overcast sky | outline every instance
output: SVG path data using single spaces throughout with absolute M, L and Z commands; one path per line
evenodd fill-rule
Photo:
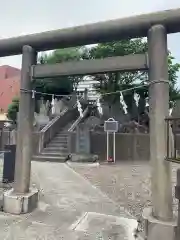
M 74 0 L 25 0 L 0 0 L 1 4 L 0 25 L 0 38 L 4 38 L 50 30 L 78 25 L 100 21 L 118 18 L 155 11 L 164 10 L 175 8 L 180 8 L 180 0 L 152 0 L 150 1 L 140 0 Z M 168 46 L 170 50 L 175 57 L 176 61 L 180 62 L 180 34 L 173 34 L 168 37 Z M 21 67 L 21 56 L 13 56 L 15 57 L 1 58 L 0 61 L 0 65 L 6 64 L 18 67 Z

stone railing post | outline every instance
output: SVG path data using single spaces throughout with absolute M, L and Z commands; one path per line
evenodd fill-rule
M 79 153 L 90 154 L 90 134 L 89 129 L 87 129 L 81 126 L 77 126 L 76 129 L 76 153 Z
M 38 153 L 42 153 L 41 152 L 44 147 L 44 132 L 40 132 L 39 143 Z

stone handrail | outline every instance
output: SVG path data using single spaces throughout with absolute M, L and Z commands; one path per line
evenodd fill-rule
M 57 116 L 53 119 L 45 126 L 42 128 L 41 132 L 45 132 L 44 133 L 48 131 L 57 121 L 60 117 L 64 115 L 65 111 L 66 113 L 68 109 L 67 108 L 63 110 L 60 114 L 60 115 Z
M 40 153 L 42 150 L 51 140 L 57 133 L 67 125 L 67 123 L 73 120 L 78 116 L 77 106 L 76 104 L 70 109 L 66 108 L 63 112 L 61 112 L 59 116 L 56 117 L 43 128 L 40 133 L 39 143 L 39 147 L 38 152 Z
M 84 111 L 82 116 L 79 116 L 79 117 L 72 125 L 68 130 L 68 132 L 73 132 L 78 125 L 82 120 L 85 116 L 86 117 L 87 114 L 89 110 L 88 107 L 84 110 Z
M 80 115 L 77 119 L 68 130 L 68 151 L 70 155 L 72 152 L 72 145 L 74 145 L 75 144 L 76 146 L 76 140 L 74 140 L 74 136 L 76 138 L 77 136 L 75 131 L 74 133 L 74 131 L 79 124 L 87 115 L 89 111 L 89 110 L 88 106 L 84 111 L 81 117 Z M 75 146 L 73 147 L 77 148 Z

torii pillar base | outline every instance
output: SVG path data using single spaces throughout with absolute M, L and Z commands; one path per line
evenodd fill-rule
M 145 208 L 142 215 L 144 220 L 145 220 L 145 240 L 161 240 L 159 239 L 168 240 L 175 240 L 177 224 L 177 220 L 175 219 L 171 221 L 168 222 L 159 220 L 153 217 L 151 208 Z
M 38 195 L 39 191 L 35 188 L 32 188 L 28 193 L 20 194 L 15 193 L 14 190 L 14 189 L 9 190 L 4 193 L 3 200 L 3 211 L 7 213 L 18 215 L 27 213 L 32 212 L 36 207 L 37 209 L 38 201 Z

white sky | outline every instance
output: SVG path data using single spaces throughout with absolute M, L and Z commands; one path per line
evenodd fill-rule
M 89 0 L 91 1 L 79 0 L 74 1 L 72 0 L 30 0 L 0 0 L 1 4 L 0 25 L 0 38 L 16 36 L 24 34 L 27 34 L 73 26 L 105 20 L 119 18 L 139 14 L 155 11 L 176 8 L 180 8 L 180 0 L 153 0 L 149 1 L 143 0 Z M 179 63 L 180 61 L 180 51 L 179 47 L 180 39 L 180 33 L 178 34 L 173 34 L 168 36 L 168 48 Z M 17 67 L 21 67 L 21 56 L 12 56 L 14 57 L 0 58 L 0 65 L 5 64 Z

